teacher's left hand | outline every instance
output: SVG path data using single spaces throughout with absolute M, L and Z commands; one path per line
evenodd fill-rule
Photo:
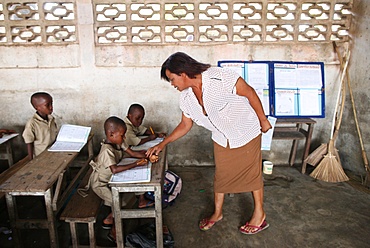
M 261 124 L 261 130 L 264 134 L 265 133 L 270 129 L 272 128 L 272 127 L 269 121 L 267 120 L 269 119 L 264 119 L 266 120 L 261 121 L 260 126 Z

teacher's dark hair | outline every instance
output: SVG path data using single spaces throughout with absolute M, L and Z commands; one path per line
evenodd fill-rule
M 169 79 L 166 75 L 166 70 L 168 70 L 172 73 L 179 75 L 182 73 L 186 73 L 189 78 L 195 78 L 195 74 L 196 75 L 200 74 L 212 66 L 209 64 L 200 63 L 188 55 L 182 52 L 178 52 L 173 54 L 169 57 L 167 59 L 162 65 L 161 72 L 161 78 L 167 81 L 169 81 Z

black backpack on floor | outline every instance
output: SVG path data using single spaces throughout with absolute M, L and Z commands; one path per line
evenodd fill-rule
M 131 233 L 126 236 L 126 242 L 125 246 L 139 248 L 155 248 L 156 246 L 156 233 L 155 224 L 153 223 L 148 223 L 138 227 L 135 231 Z M 164 247 L 169 248 L 173 248 L 174 246 L 174 242 L 173 237 L 167 226 L 163 226 L 163 243 Z

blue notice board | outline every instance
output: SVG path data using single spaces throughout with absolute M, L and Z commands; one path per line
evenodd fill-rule
M 250 85 L 254 88 L 262 103 L 266 115 L 283 118 L 295 118 L 299 117 L 312 118 L 325 118 L 325 101 L 324 62 L 297 62 L 275 61 L 238 61 L 226 60 L 224 61 L 218 61 L 218 66 L 229 68 L 236 71 Z

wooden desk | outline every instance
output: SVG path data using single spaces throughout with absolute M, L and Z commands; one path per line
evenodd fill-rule
M 20 236 L 20 229 L 48 229 L 50 238 L 50 247 L 59 247 L 56 223 L 56 215 L 68 198 L 71 192 L 82 177 L 89 166 L 88 162 L 93 158 L 92 135 L 90 135 L 87 144 L 89 157 L 69 185 L 62 189 L 62 183 L 65 172 L 79 153 L 77 152 L 53 152 L 45 151 L 30 161 L 14 174 L 0 186 L 0 191 L 6 193 L 6 200 L 11 227 L 13 231 L 13 236 L 16 248 L 22 246 Z M 45 204 L 45 208 L 47 219 L 19 219 L 16 202 L 16 196 L 40 196 L 44 198 Z
M 4 134 L 3 137 L 0 138 L 0 144 L 1 146 L 5 146 L 5 152 L 0 154 L 0 159 L 3 160 L 7 160 L 8 162 L 9 167 L 11 167 L 13 164 L 13 155 L 11 142 L 13 138 L 17 137 L 19 134 L 17 133 L 13 133 L 15 134 Z
M 151 181 L 147 183 L 108 183 L 111 187 L 113 198 L 113 209 L 115 218 L 116 234 L 117 247 L 122 248 L 124 247 L 123 231 L 122 226 L 122 219 L 127 218 L 155 218 L 156 222 L 156 243 L 158 248 L 163 248 L 163 232 L 162 209 L 162 195 L 163 187 L 164 171 L 166 163 L 166 148 L 159 154 L 159 162 L 152 164 L 151 177 Z M 148 191 L 154 191 L 155 197 L 155 209 L 121 209 L 121 204 L 120 193 L 129 192 L 145 192 Z
M 274 130 L 273 139 L 293 140 L 293 142 L 289 158 L 289 165 L 293 166 L 294 165 L 297 148 L 298 142 L 300 140 L 305 140 L 304 152 L 302 159 L 302 173 L 304 174 L 306 170 L 306 164 L 304 161 L 308 155 L 311 142 L 314 124 L 317 122 L 313 119 L 307 118 L 278 118 Z M 302 126 L 305 125 L 306 127 Z

